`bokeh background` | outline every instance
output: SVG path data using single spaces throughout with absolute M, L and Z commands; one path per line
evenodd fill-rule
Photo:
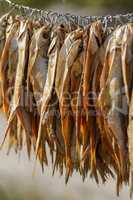
M 60 8 L 60 6 L 63 7 L 70 8 L 74 9 L 74 8 L 78 10 L 83 9 L 87 10 L 88 8 L 88 15 L 90 10 L 97 10 L 95 11 L 99 12 L 99 10 L 103 12 L 107 11 L 115 12 L 119 11 L 124 12 L 132 12 L 133 6 L 133 1 L 131 0 L 11 0 L 16 3 L 23 4 L 34 7 L 42 8 L 43 7 L 52 7 L 56 5 L 56 7 Z
M 13 2 L 20 3 L 30 6 L 37 7 L 48 6 L 46 7 L 56 4 L 62 5 L 60 4 L 67 6 L 83 7 L 91 7 L 95 9 L 103 8 L 103 7 L 107 9 L 108 8 L 113 10 L 114 9 L 120 9 L 124 11 L 128 10 L 132 11 L 133 5 L 133 1 L 131 0 L 13 0 Z
M 33 175 L 35 161 L 33 157 L 30 161 L 29 161 L 26 155 L 25 151 L 19 156 L 12 152 L 7 157 L 6 152 L 6 146 L 5 149 L 0 152 L 0 200 L 70 200 L 88 200 L 86 199 L 95 200 L 114 200 L 118 199 L 123 200 L 129 200 L 129 189 L 126 187 L 124 187 L 119 198 L 116 197 L 115 188 L 115 182 L 111 179 L 107 185 L 101 185 L 97 186 L 93 180 L 88 179 L 83 183 L 80 177 L 75 174 L 66 187 L 64 178 L 60 177 L 58 173 L 53 177 L 51 176 L 52 172 L 51 167 L 44 170 L 44 175 L 41 171 L 41 168 L 38 163 L 34 174 Z M 49 9 L 60 12 L 70 12 L 79 15 L 99 15 L 121 13 L 132 12 L 133 8 L 133 0 L 12 0 L 16 3 L 39 8 Z M 0 140 L 3 138 L 4 131 L 6 124 L 6 120 L 4 115 L 0 112 Z M 2 10 L 1 6 L 0 10 Z

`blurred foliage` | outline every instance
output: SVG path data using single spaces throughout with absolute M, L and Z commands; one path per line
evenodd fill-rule
M 36 7 L 40 7 L 44 6 L 43 7 L 47 6 L 51 4 L 56 4 L 58 3 L 66 5 L 68 4 L 72 4 L 76 6 L 93 6 L 97 7 L 102 6 L 111 8 L 110 7 L 114 8 L 112 7 L 119 8 L 130 8 L 130 11 L 133 7 L 133 0 L 13 0 L 13 2 L 26 5 Z

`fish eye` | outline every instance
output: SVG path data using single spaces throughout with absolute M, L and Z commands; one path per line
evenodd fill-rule
M 48 33 L 46 32 L 43 33 L 43 38 L 46 39 L 48 38 Z
M 65 28 L 65 27 L 62 23 L 60 26 L 61 28 Z

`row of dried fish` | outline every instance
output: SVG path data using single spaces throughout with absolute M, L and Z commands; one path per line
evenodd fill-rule
M 0 81 L 3 112 L 7 113 L 8 123 L 2 147 L 7 137 L 8 137 L 10 152 L 11 146 L 15 147 L 16 152 L 20 151 L 26 142 L 29 158 L 33 147 L 37 159 L 39 159 L 43 170 L 44 164 L 48 164 L 48 154 L 47 149 L 50 149 L 50 153 L 53 165 L 53 173 L 59 169 L 61 176 L 66 169 L 66 184 L 74 170 L 78 171 L 84 180 L 88 173 L 99 183 L 99 175 L 104 183 L 108 178 L 117 176 L 117 194 L 123 184 L 131 184 L 131 191 L 133 191 L 133 141 L 132 131 L 133 123 L 132 119 L 133 105 L 133 96 L 132 92 L 133 76 L 133 25 L 129 24 L 119 27 L 114 30 L 109 30 L 105 29 L 100 21 L 95 22 L 82 29 L 76 26 L 52 25 L 42 24 L 36 21 L 30 21 L 21 17 L 13 18 L 7 14 L 0 19 Z

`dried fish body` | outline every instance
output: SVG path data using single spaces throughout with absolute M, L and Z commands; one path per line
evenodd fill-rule
M 5 43 L 6 37 L 6 33 L 7 23 L 9 15 L 9 13 L 7 13 L 7 14 L 1 17 L 0 20 L 0 60 L 1 58 L 1 57 Z M 0 108 L 2 105 L 2 93 L 1 84 L 1 80 L 0 82 Z
M 48 68 L 48 50 L 50 42 L 50 29 L 48 26 L 44 26 L 36 30 L 35 31 L 33 35 L 32 40 L 30 47 L 29 64 L 28 71 L 28 75 L 30 79 L 33 90 L 34 95 L 38 110 L 39 114 L 40 113 L 41 105 L 41 99 L 43 92 L 44 86 L 46 81 Z
M 104 123 L 104 113 L 101 111 L 105 111 L 103 110 L 105 109 L 101 110 L 102 105 L 99 100 L 101 95 L 103 91 L 104 86 L 105 87 L 108 76 L 109 66 L 108 61 L 108 57 L 109 53 L 108 53 L 110 45 L 110 39 L 112 35 L 110 35 L 104 38 L 105 40 L 101 47 L 100 46 L 99 50 L 96 55 L 94 63 L 93 63 L 95 71 L 94 69 L 94 72 L 92 82 L 92 90 L 94 93 L 96 97 L 93 102 L 95 104 L 96 114 L 96 119 L 98 128 L 100 129 L 101 137 L 103 140 L 103 135 L 107 132 L 103 129 L 107 129 L 107 127 L 105 128 Z M 101 102 L 102 104 L 102 101 Z
M 108 52 L 106 52 L 107 57 L 105 59 L 105 63 L 107 66 L 108 73 L 106 74 L 107 76 L 107 80 L 105 79 L 102 80 L 106 80 L 105 85 L 101 90 L 98 101 L 102 114 L 104 114 L 104 127 L 106 127 L 107 138 L 108 138 L 112 139 L 110 141 L 114 142 L 114 146 L 110 143 L 114 152 L 114 156 L 117 161 L 118 159 L 117 168 L 118 179 L 117 188 L 117 192 L 119 192 L 119 189 L 122 183 L 126 178 L 127 174 L 127 168 L 128 162 L 124 163 L 125 156 L 127 152 L 126 143 L 126 137 L 127 139 L 126 130 L 126 124 L 123 115 L 123 110 L 122 104 L 123 96 L 122 92 L 123 86 L 122 67 L 121 54 L 121 43 L 125 27 L 121 27 L 116 30 L 115 31 L 110 39 L 108 48 Z
M 10 13 L 8 13 L 4 15 L 0 18 L 0 59 L 1 57 L 4 46 L 6 37 L 6 30 L 8 22 L 8 20 Z
M 128 117 L 127 121 L 128 125 L 127 131 L 128 135 L 127 148 L 128 148 L 129 156 L 130 167 L 131 173 L 130 172 L 131 178 L 130 182 L 131 186 L 131 189 L 130 187 L 131 192 L 131 196 L 132 196 L 133 190 L 133 159 L 132 155 L 133 153 L 132 134 L 132 130 L 133 124 L 132 120 L 133 108 L 133 99 L 132 86 L 133 80 L 132 76 L 133 72 L 132 66 L 133 60 L 132 61 L 133 45 L 133 28 L 132 24 L 127 24 L 127 26 L 125 26 L 125 30 L 123 35 L 122 44 L 122 55 L 121 53 L 122 61 L 122 68 L 124 84 L 125 94 L 126 98 L 125 107 L 127 103 L 127 108 L 126 118 Z
M 13 38 L 12 38 L 9 50 L 8 65 L 7 78 L 9 79 L 7 80 L 9 87 L 9 92 L 8 90 L 9 95 L 8 96 L 9 102 L 11 102 L 13 97 L 13 93 L 16 74 L 18 59 L 18 43 L 17 39 L 19 31 L 19 22 L 15 22 L 17 23 L 16 26 L 18 25 L 18 27 L 16 27 L 16 31 Z
M 64 64 L 66 60 L 66 58 L 68 55 L 72 56 L 72 60 L 75 60 L 75 56 L 74 58 L 73 55 L 70 55 L 69 49 L 72 49 L 70 48 L 73 42 L 73 41 L 78 40 L 79 37 L 80 39 L 83 33 L 84 32 L 80 29 L 77 29 L 77 30 L 70 33 L 68 35 L 66 38 L 62 47 L 59 54 L 58 62 L 56 74 L 55 84 L 55 88 L 58 98 L 60 99 L 61 94 L 62 90 L 63 75 L 65 66 Z M 75 54 L 76 56 L 76 53 Z
M 70 95 L 70 76 L 69 74 L 71 71 L 72 66 L 78 54 L 80 46 L 82 42 L 82 35 L 83 31 L 81 29 L 77 29 L 77 30 L 69 34 L 68 35 L 65 40 L 60 52 L 58 62 L 56 76 L 55 84 L 55 88 L 59 101 L 59 103 L 61 118 L 62 132 L 64 140 L 65 145 L 66 161 L 66 184 L 67 182 L 69 177 L 72 173 L 73 163 L 72 164 L 71 151 L 72 144 L 71 140 L 73 135 L 73 127 L 74 129 L 73 122 L 73 117 L 71 107 L 71 99 L 69 95 Z
M 114 168 L 117 174 L 118 171 L 117 171 L 119 163 L 118 162 L 118 158 L 116 157 L 115 150 L 113 145 L 112 136 L 110 133 L 108 125 L 106 119 L 107 114 L 107 110 L 105 110 L 109 107 L 102 107 L 102 104 L 105 99 L 107 100 L 108 99 L 103 96 L 103 100 L 99 101 L 100 97 L 100 93 L 101 95 L 106 84 L 108 76 L 109 67 L 108 60 L 109 52 L 108 54 L 110 43 L 110 39 L 112 35 L 109 35 L 105 40 L 105 41 L 97 53 L 94 63 L 93 62 L 95 71 L 93 76 L 92 85 L 92 90 L 95 94 L 96 95 L 96 99 L 94 99 L 94 103 L 96 111 L 96 123 L 95 127 L 97 127 L 98 131 L 98 132 L 95 136 L 96 139 L 98 134 L 99 139 L 98 137 L 97 141 L 97 145 L 95 146 L 96 152 L 96 170 L 98 170 L 100 174 L 103 181 L 104 183 L 107 179 L 107 175 L 113 177 L 112 170 L 111 172 L 110 165 Z M 110 157 L 107 155 L 110 154 Z M 98 96 L 98 100 L 97 102 L 97 98 Z M 104 169 L 103 167 L 104 164 Z
M 80 154 L 81 148 L 80 144 L 79 146 L 76 147 L 76 142 L 77 144 L 78 145 L 79 143 L 79 139 L 77 143 L 77 138 L 75 137 L 78 137 L 77 134 L 80 128 L 77 126 L 79 126 L 78 122 L 79 116 L 78 109 L 81 109 L 81 104 L 77 105 L 78 104 L 79 90 L 81 82 L 82 73 L 83 65 L 83 56 L 82 43 L 80 49 L 79 47 L 79 51 L 78 55 L 73 64 L 72 67 L 70 74 L 71 78 L 70 82 L 71 90 L 70 89 L 71 97 L 71 105 L 72 113 L 74 120 L 74 126 L 73 137 L 72 142 L 73 140 L 72 147 L 72 159 L 75 167 L 78 168 L 80 167 Z
M 36 154 L 37 156 L 40 146 L 40 141 L 42 137 L 42 134 L 44 134 L 42 131 L 42 127 L 45 126 L 47 130 L 45 134 L 46 135 L 45 139 L 48 141 L 50 140 L 51 130 L 50 132 L 51 128 L 53 130 L 53 126 L 55 126 L 55 121 L 57 117 L 55 112 L 58 105 L 58 100 L 56 95 L 53 95 L 54 93 L 55 76 L 56 74 L 57 63 L 59 52 L 65 37 L 65 32 L 64 27 L 61 27 L 61 26 L 53 30 L 53 31 L 51 35 L 52 39 L 51 43 L 49 47 L 48 54 L 49 61 L 48 62 L 48 71 L 47 78 L 45 83 L 43 92 L 41 110 L 40 121 L 39 126 L 37 143 L 36 148 Z M 56 141 L 57 141 L 56 131 L 54 129 L 54 133 L 52 130 L 53 135 L 54 134 Z M 53 145 L 51 143 L 51 154 L 53 150 Z M 52 117 L 51 115 L 52 112 Z M 52 142 L 53 143 L 55 140 Z
M 27 54 L 29 41 L 28 28 L 28 21 L 21 21 L 20 24 L 20 28 L 18 36 L 18 62 L 16 74 L 14 90 L 14 94 L 13 97 L 11 110 L 8 121 L 8 125 L 6 131 L 4 140 L 5 140 L 8 133 L 9 132 L 13 122 L 17 116 L 18 121 L 19 119 L 20 121 L 22 126 L 25 131 L 26 135 L 26 139 L 27 145 L 28 155 L 30 155 L 31 141 L 30 137 L 32 132 L 31 121 L 30 117 L 27 111 L 26 111 L 23 99 L 24 97 L 24 86 L 25 76 L 24 78 L 27 62 Z
M 16 33 L 18 29 L 18 23 L 13 23 L 15 24 L 11 25 L 10 30 L 7 36 L 3 50 L 1 58 L 0 67 L 1 84 L 2 89 L 3 105 L 3 109 L 5 113 L 8 113 L 9 109 L 9 101 L 8 90 L 10 86 L 9 80 L 10 76 L 9 77 L 7 76 L 9 67 L 8 61 L 10 60 L 8 59 L 11 59 L 9 54 L 11 49 L 10 49 L 12 45 L 13 40 L 15 37 Z M 14 64 L 16 64 L 15 62 Z
M 13 75 L 14 77 L 15 75 L 17 62 L 18 60 L 18 42 L 17 40 L 19 32 L 20 21 L 15 19 L 11 19 L 12 21 L 10 23 L 9 28 L 9 32 L 8 30 L 6 38 L 8 38 L 11 31 L 11 29 L 15 23 L 16 25 L 16 31 L 14 30 L 13 36 L 10 43 L 9 53 L 8 66 L 8 76 L 11 80 Z M 12 82 L 10 79 L 10 83 Z
M 121 114 L 119 110 L 117 112 L 117 109 L 121 109 L 122 99 L 122 95 L 121 90 L 123 85 L 121 63 L 121 54 L 120 56 L 121 50 L 121 46 L 119 46 L 119 43 L 123 32 L 124 31 L 119 29 L 118 31 L 122 31 L 120 33 L 116 31 L 116 36 L 115 41 L 116 39 L 114 46 L 113 44 L 113 40 L 111 44 L 112 45 L 110 48 L 112 52 L 111 58 L 113 59 L 111 60 L 110 61 L 111 65 L 110 66 L 109 73 L 107 81 L 107 84 L 111 84 L 109 86 L 109 94 L 111 98 L 111 113 L 109 113 L 108 118 L 109 122 L 111 118 L 110 117 L 114 115 L 118 115 L 115 120 L 115 116 L 114 117 L 113 121 L 117 120 L 116 121 L 117 126 L 118 126 L 116 131 L 114 131 L 112 130 L 118 140 L 118 143 L 122 141 L 121 140 L 125 141 L 124 131 L 125 130 L 121 128 L 123 127 L 122 118 Z M 120 147 L 123 152 L 124 152 L 125 148 L 124 142 L 123 144 L 120 144 Z M 112 115 L 112 110 L 115 113 Z M 119 128 L 123 130 L 118 131 Z M 121 122 L 118 121 L 120 120 Z M 117 35 L 118 33 L 118 37 Z M 115 114 L 116 113 L 118 114 Z
M 52 28 L 37 21 L 28 22 L 22 16 L 18 16 L 14 19 L 8 15 L 0 18 L 0 54 L 2 90 L 4 108 L 9 114 L 8 124 L 4 140 L 9 137 L 8 154 L 13 145 L 16 152 L 20 152 L 26 139 L 28 155 L 30 156 L 31 146 L 36 150 L 36 156 L 44 169 L 44 164 L 48 165 L 47 152 L 47 147 L 49 147 L 53 166 L 53 175 L 56 169 L 63 175 L 64 167 L 66 170 L 66 183 L 74 170 L 78 171 L 84 180 L 89 172 L 91 177 L 99 184 L 99 174 L 104 184 L 109 176 L 113 177 L 112 168 L 117 176 L 117 193 L 124 182 L 129 184 L 129 174 L 131 171 L 131 195 L 133 190 L 133 160 L 132 151 L 133 147 L 132 142 L 132 105 L 133 101 L 132 86 L 132 78 L 133 70 L 132 66 L 133 60 L 132 54 L 133 44 L 133 39 L 132 24 L 127 24 L 112 31 L 111 29 L 104 32 L 101 22 L 98 21 L 89 25 L 85 33 L 81 28 L 59 25 L 52 26 Z M 6 94 L 10 87 L 14 86 L 14 90 L 9 95 L 8 102 Z M 123 104 L 125 109 L 123 112 Z
M 55 79 L 57 67 L 57 63 L 60 49 L 64 41 L 65 37 L 65 32 L 64 27 L 60 27 L 56 30 L 55 31 L 55 36 L 53 38 L 48 51 L 49 60 L 48 65 L 48 71 L 46 83 L 44 87 L 43 95 L 43 99 L 42 110 L 44 113 L 46 110 L 52 95 L 52 91 L 54 90 Z
M 76 113 L 77 98 L 77 95 L 79 88 L 81 80 L 82 71 L 83 67 L 83 56 L 82 47 L 83 46 L 79 47 L 79 53 L 72 66 L 71 73 L 70 71 L 71 81 L 71 105 L 73 113 L 74 117 Z
M 84 176 L 86 176 L 88 171 L 89 167 L 92 169 L 90 169 L 92 172 L 95 167 L 96 163 L 95 146 L 95 139 L 96 141 L 95 130 L 96 125 L 95 122 L 95 110 L 93 100 L 95 94 L 93 94 L 92 86 L 92 82 L 95 69 L 95 65 L 93 64 L 95 60 L 96 55 L 103 43 L 103 28 L 101 22 L 95 22 L 88 26 L 84 32 L 84 52 L 83 73 L 83 78 L 82 103 L 83 107 L 82 108 L 82 114 L 80 122 L 81 123 L 80 128 L 81 126 L 82 144 L 83 145 L 82 152 L 82 156 L 84 172 L 85 172 Z
M 127 24 L 124 29 L 124 31 L 122 41 L 122 45 L 121 43 L 122 47 L 121 53 L 122 65 L 122 71 L 124 84 L 124 88 L 126 95 L 127 100 L 127 104 L 131 103 L 130 102 L 131 96 L 131 92 L 133 77 L 132 79 L 133 70 L 132 66 L 133 58 L 133 51 L 132 53 L 133 47 L 133 28 L 132 24 Z M 128 113 L 128 110 L 127 111 Z
M 95 69 L 93 69 L 93 64 L 95 56 L 99 49 L 102 44 L 103 40 L 103 30 L 102 23 L 100 22 L 94 22 L 96 23 L 91 23 L 93 24 L 89 27 L 89 35 L 88 42 L 86 42 L 86 38 L 85 37 L 85 42 L 84 47 L 85 45 L 84 59 L 83 72 L 84 72 L 83 83 L 83 106 L 86 112 L 88 112 L 88 108 L 89 104 L 88 99 L 88 95 L 91 89 L 91 87 L 92 77 Z M 88 46 L 85 46 L 86 44 Z M 88 30 L 86 30 L 87 31 L 88 33 Z M 86 32 L 85 35 L 86 37 Z

